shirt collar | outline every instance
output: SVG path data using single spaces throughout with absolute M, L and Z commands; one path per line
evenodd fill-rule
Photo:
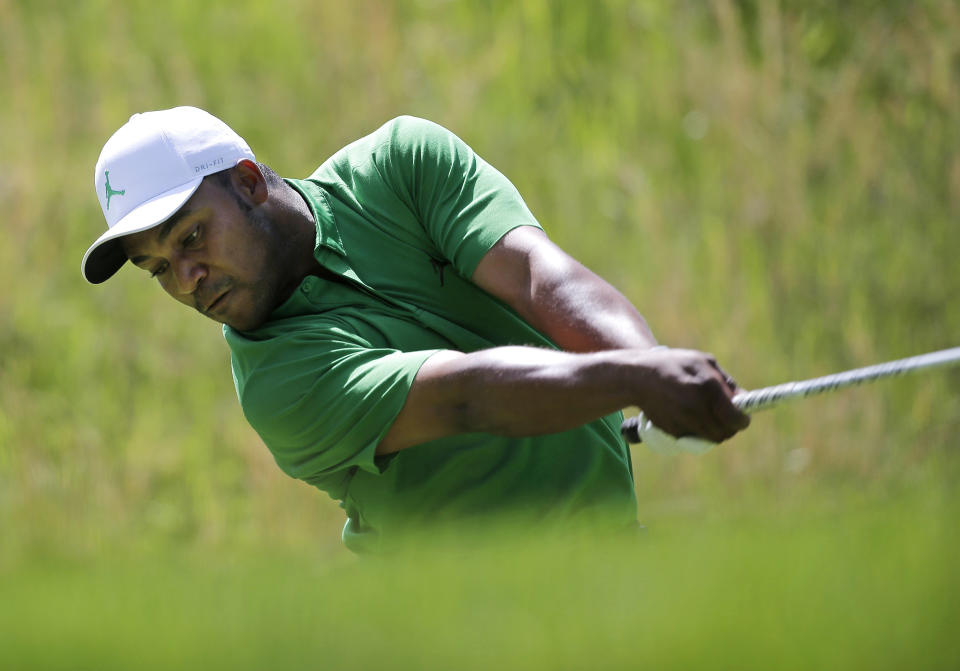
M 333 212 L 323 188 L 310 180 L 303 180 L 284 178 L 284 181 L 297 191 L 304 199 L 309 206 L 315 222 L 316 230 L 315 256 L 319 256 L 324 248 L 331 250 L 344 257 L 346 254 Z

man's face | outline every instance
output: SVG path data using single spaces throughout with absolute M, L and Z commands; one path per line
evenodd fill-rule
M 205 179 L 184 206 L 166 222 L 149 230 L 122 238 L 123 248 L 131 262 L 155 276 L 165 291 L 177 300 L 196 309 L 207 317 L 242 331 L 251 330 L 262 324 L 281 300 L 283 262 L 278 234 L 268 217 L 242 200 L 236 192 L 214 180 Z

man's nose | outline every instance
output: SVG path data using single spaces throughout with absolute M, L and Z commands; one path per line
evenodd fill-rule
M 207 273 L 206 266 L 195 259 L 190 258 L 189 255 L 184 255 L 174 261 L 173 267 L 176 280 L 178 293 L 182 295 L 190 295 L 194 293 L 202 280 L 206 277 Z

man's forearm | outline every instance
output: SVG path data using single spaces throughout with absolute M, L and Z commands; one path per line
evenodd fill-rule
M 466 354 L 448 351 L 437 353 L 425 362 L 415 379 L 403 408 L 377 449 L 379 454 L 393 452 L 448 435 L 477 432 L 516 436 L 552 433 L 571 429 L 629 405 L 639 405 L 660 426 L 674 435 L 699 435 L 718 442 L 745 425 L 746 418 L 729 403 L 733 390 L 711 357 L 702 353 L 684 350 L 626 349 L 580 354 L 525 347 L 501 347 Z
M 578 355 L 550 350 L 525 347 L 501 347 L 477 352 L 441 363 L 435 372 L 448 376 L 444 392 L 460 398 L 460 403 L 446 405 L 447 419 L 460 433 L 477 431 L 514 436 L 550 433 L 571 429 L 637 401 L 637 388 L 642 387 L 642 359 L 629 349 Z
M 530 347 L 500 347 L 466 354 L 448 351 L 437 353 L 422 366 L 409 393 L 404 407 L 378 449 L 380 453 L 390 452 L 448 435 L 479 432 L 516 436 L 552 433 L 573 428 L 630 404 L 635 381 L 630 380 L 631 370 L 637 367 L 626 351 L 574 354 Z

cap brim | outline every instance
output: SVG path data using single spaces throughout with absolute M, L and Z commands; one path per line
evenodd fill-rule
M 125 216 L 91 245 L 84 255 L 81 266 L 82 273 L 87 281 L 93 284 L 102 283 L 117 272 L 127 260 L 119 238 L 150 229 L 166 221 L 186 203 L 202 182 L 202 176 L 182 185 L 169 190 L 140 205 Z

